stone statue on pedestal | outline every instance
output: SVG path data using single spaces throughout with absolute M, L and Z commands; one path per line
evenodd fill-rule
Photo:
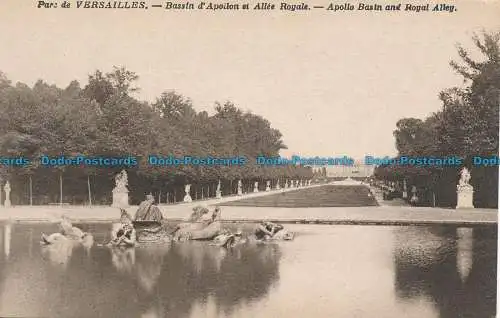
M 270 185 L 270 181 L 266 181 L 266 187 L 265 191 L 271 191 Z
M 221 192 L 221 184 L 220 180 L 219 180 L 216 191 L 216 198 L 219 199 L 222 197 Z
M 116 188 L 123 189 L 125 189 L 128 185 L 128 176 L 125 170 L 122 170 L 115 178 Z
M 277 180 L 275 188 L 276 190 L 280 190 L 280 187 L 279 180 Z
M 407 191 L 407 187 L 406 178 L 403 182 L 403 190 L 402 197 L 403 199 L 407 199 L 408 194 Z
M 259 192 L 258 187 L 258 182 L 256 182 L 255 181 L 254 186 L 253 192 L 255 193 Z
M 459 185 L 462 186 L 470 186 L 469 182 L 471 177 L 470 173 L 466 167 L 464 167 L 461 172 L 461 177 L 459 181 Z
M 308 180 L 307 185 L 310 186 L 312 181 L 313 180 Z
M 239 179 L 238 184 L 237 194 L 241 196 L 242 194 L 242 181 L 240 180 Z
M 412 186 L 412 191 L 411 189 L 412 195 L 411 199 L 410 197 L 410 202 L 413 204 L 419 203 L 418 202 L 417 190 L 416 186 Z
M 120 173 L 115 176 L 115 187 L 112 192 L 113 194 L 113 200 L 112 207 L 123 208 L 129 208 L 129 202 L 128 193 L 129 191 L 127 187 L 128 185 L 128 177 L 126 171 L 122 170 Z
M 5 199 L 4 204 L 5 207 L 9 207 L 11 206 L 10 195 L 11 190 L 10 183 L 11 182 L 7 181 L 4 187 L 5 195 L 6 195 Z
M 469 171 L 465 166 L 461 172 L 461 177 L 457 186 L 457 204 L 456 208 L 474 208 L 473 203 L 473 195 L 474 191 L 473 186 L 469 184 L 471 176 Z
M 289 180 L 287 180 L 286 179 L 284 188 L 287 189 L 289 188 Z
M 190 189 L 191 185 L 189 184 L 188 183 L 185 187 L 185 195 L 183 199 L 183 202 L 192 202 L 192 199 L 190 195 Z

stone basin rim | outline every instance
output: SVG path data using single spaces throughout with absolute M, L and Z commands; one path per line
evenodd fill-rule
M 401 219 L 397 220 L 360 220 L 320 219 L 286 219 L 272 218 L 250 219 L 245 219 L 231 219 L 219 220 L 223 223 L 259 223 L 263 221 L 268 221 L 277 223 L 290 224 L 326 225 L 368 225 L 391 226 L 413 226 L 436 225 L 463 226 L 497 226 L 499 221 L 489 221 L 491 220 L 481 221 L 451 220 L 442 221 L 434 220 L 405 220 Z M 5 219 L 0 221 L 0 223 L 43 224 L 57 224 L 59 220 L 41 219 Z M 71 221 L 76 224 L 101 224 L 118 223 L 119 219 L 100 218 L 86 219 L 80 219 L 76 218 Z M 187 220 L 180 218 L 173 218 L 168 221 L 177 222 L 184 222 Z

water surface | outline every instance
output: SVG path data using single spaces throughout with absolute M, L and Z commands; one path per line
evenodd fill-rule
M 496 227 L 460 228 L 446 226 L 408 227 L 334 225 L 288 225 L 298 235 L 294 241 L 258 246 L 245 246 L 229 251 L 200 242 L 191 242 L 160 247 L 137 248 L 124 251 L 113 250 L 100 246 L 61 246 L 51 249 L 42 248 L 38 243 L 40 234 L 56 231 L 56 226 L 47 224 L 0 224 L 0 316 L 17 317 L 285 317 L 379 317 L 389 318 L 410 317 L 494 317 L 496 304 L 496 276 L 497 240 Z M 109 239 L 111 224 L 83 224 L 83 228 L 94 233 L 96 244 Z

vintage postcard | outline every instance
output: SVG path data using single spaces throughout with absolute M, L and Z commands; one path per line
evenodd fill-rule
M 456 318 L 494 318 L 497 312 L 497 279 L 500 73 L 500 0 L 247 1 L 243 0 L 145 1 L 1 0 L 0 5 L 0 177 L 0 317 L 137 317 L 214 318 L 225 317 Z

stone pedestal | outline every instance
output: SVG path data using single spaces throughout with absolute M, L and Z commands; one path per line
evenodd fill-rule
M 255 193 L 259 192 L 258 187 L 258 182 L 256 182 L 255 181 L 254 186 L 253 192 Z
M 276 190 L 280 190 L 280 187 L 279 180 L 278 180 L 275 187 Z
M 112 207 L 120 208 L 124 208 L 124 209 L 129 207 L 129 199 L 128 192 L 130 192 L 126 189 L 121 189 L 115 188 L 113 191 L 113 200 Z
M 271 191 L 270 182 L 271 181 L 267 181 L 266 184 L 266 191 L 265 189 L 266 192 Z
M 287 189 L 289 188 L 289 180 L 286 180 L 284 188 Z
M 456 209 L 463 208 L 474 208 L 473 203 L 473 195 L 474 191 L 472 186 L 468 185 L 458 185 L 457 188 L 457 204 Z

